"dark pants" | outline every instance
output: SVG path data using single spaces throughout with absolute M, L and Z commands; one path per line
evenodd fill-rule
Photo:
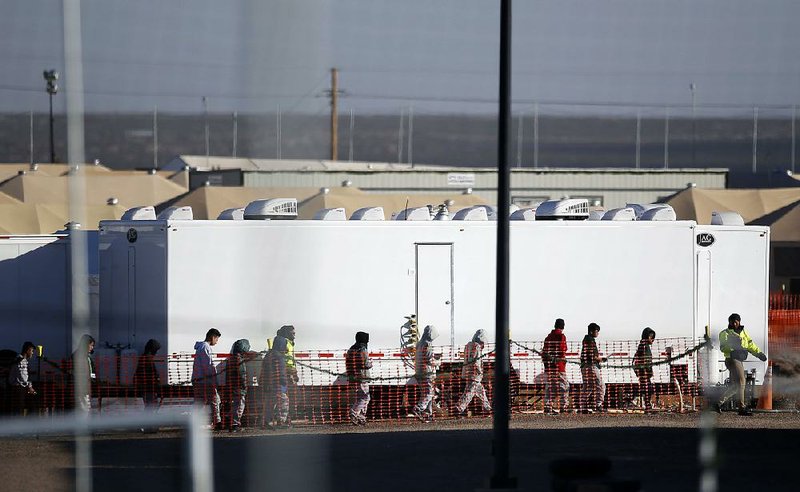
M 26 387 L 16 386 L 11 386 L 12 410 L 15 414 L 24 415 L 26 410 L 32 410 L 35 396 L 28 393 L 28 389 Z
M 721 405 L 736 394 L 737 399 L 736 402 L 739 409 L 745 408 L 744 394 L 745 386 L 745 372 L 742 362 L 731 358 L 725 358 L 725 364 L 730 373 L 730 384 L 719 403 Z

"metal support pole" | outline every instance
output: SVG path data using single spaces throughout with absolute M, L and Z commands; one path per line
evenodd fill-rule
M 403 150 L 404 132 L 404 111 L 401 107 L 400 113 L 398 133 L 398 161 L 397 159 L 398 165 L 402 163 Z
M 54 138 L 54 127 L 53 104 L 53 96 L 52 92 L 49 96 L 49 132 L 50 154 L 50 163 L 55 163 Z
M 282 156 L 282 111 L 280 106 L 278 105 L 276 115 L 276 158 L 281 160 Z
M 641 138 L 641 109 L 637 109 L 636 128 L 636 142 L 635 146 L 636 150 L 635 155 L 635 165 L 636 169 L 640 169 L 640 160 Z
M 158 111 L 157 106 L 154 106 L 153 117 L 153 168 L 156 169 L 158 168 Z
M 353 136 L 354 128 L 354 110 L 351 108 L 349 112 L 350 119 L 349 124 L 349 162 L 353 162 L 354 148 L 354 134 Z
M 795 150 L 794 152 L 795 146 L 795 138 L 794 134 L 795 122 L 797 118 L 797 105 L 792 104 L 792 158 L 791 162 L 792 174 L 794 174 L 794 162 Z
M 494 472 L 490 482 L 491 488 L 516 488 L 516 479 L 509 476 L 509 420 L 510 414 L 509 389 L 510 371 L 509 348 L 509 248 L 510 167 L 508 161 L 511 96 L 511 31 L 512 25 L 511 0 L 501 0 L 500 25 L 499 99 L 498 118 L 498 215 L 497 221 L 496 312 L 495 384 L 493 404 L 493 438 Z
M 694 83 L 690 83 L 691 99 L 692 125 L 692 129 L 691 156 L 691 161 L 692 167 L 695 167 L 696 159 L 696 100 L 695 96 L 696 86 Z
M 758 107 L 754 105 L 753 112 L 753 131 L 752 154 L 752 172 L 754 175 L 757 171 L 757 150 L 758 128 Z
M 331 161 L 338 161 L 338 72 L 336 68 L 331 68 L 331 105 L 330 126 L 331 140 L 330 144 L 331 158 L 330 156 Z
M 523 136 L 523 116 L 521 113 L 518 117 L 517 134 L 517 168 L 522 168 L 522 158 Z
M 408 162 L 413 169 L 413 107 L 408 107 L 408 123 L 407 156 Z
M 539 108 L 538 103 L 534 103 L 534 111 L 533 130 L 534 146 L 533 167 L 536 168 L 538 167 L 539 143 Z
M 30 125 L 29 124 L 30 140 L 30 164 L 32 167 L 34 163 L 34 120 L 33 111 L 30 111 L 29 115 L 29 119 Z
M 238 135 L 238 112 L 234 111 L 233 113 L 232 120 L 232 157 L 237 157 Z
M 669 165 L 669 120 L 670 114 L 669 107 L 666 107 L 665 110 L 664 137 L 664 169 L 668 169 Z
M 203 96 L 202 98 L 204 113 L 204 125 L 205 147 L 206 167 L 210 166 L 209 165 L 210 145 L 209 123 L 208 120 L 208 101 L 206 96 Z

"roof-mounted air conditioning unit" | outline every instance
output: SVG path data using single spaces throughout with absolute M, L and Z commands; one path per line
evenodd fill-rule
M 651 208 L 645 211 L 639 216 L 638 220 L 643 221 L 676 221 L 676 214 L 673 208 L 668 205 L 662 205 L 662 206 Z
M 141 206 L 137 207 L 134 207 L 127 210 L 122 214 L 121 220 L 127 221 L 142 220 L 156 220 L 155 210 L 153 206 Z
M 231 208 L 224 210 L 218 215 L 217 220 L 244 220 L 244 208 Z
M 485 207 L 481 206 L 472 206 L 474 207 L 465 208 L 457 211 L 453 217 L 453 220 L 470 221 L 485 221 L 489 220 L 487 211 Z
M 343 221 L 347 220 L 346 212 L 344 208 L 338 207 L 340 208 L 328 208 L 319 210 L 313 217 L 313 220 L 338 221 Z
M 711 225 L 723 225 L 742 226 L 744 225 L 744 221 L 740 214 L 730 211 L 713 211 L 711 219 Z
M 402 210 L 397 213 L 394 220 L 399 221 L 429 221 L 432 219 L 430 209 L 427 207 L 416 207 Z
M 636 215 L 635 210 L 631 207 L 623 207 L 609 210 L 605 212 L 601 219 L 603 221 L 636 221 Z
M 657 208 L 669 207 L 667 206 L 669 205 L 656 203 L 644 204 L 629 203 L 625 206 L 634 210 L 636 216 L 636 220 L 640 220 L 640 216 L 649 210 Z
M 156 217 L 160 220 L 193 220 L 193 211 L 191 206 L 182 206 L 180 207 L 174 206 L 165 209 Z
M 297 200 L 294 198 L 276 198 L 272 199 L 257 200 L 250 203 L 244 208 L 244 220 L 292 220 L 297 218 Z
M 536 220 L 536 208 L 524 208 L 514 211 L 510 216 L 509 220 L 528 221 L 532 221 Z
M 385 219 L 384 209 L 381 207 L 365 207 L 356 210 L 350 218 L 350 220 L 367 221 L 384 221 Z
M 589 205 L 587 199 L 566 199 L 562 200 L 552 200 L 543 202 L 537 207 L 536 212 L 537 220 L 586 220 L 589 215 Z

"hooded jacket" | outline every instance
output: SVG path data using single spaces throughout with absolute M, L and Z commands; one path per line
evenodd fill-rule
M 723 353 L 725 358 L 732 358 L 737 360 L 744 361 L 747 357 L 748 352 L 754 355 L 758 355 L 762 352 L 743 327 L 738 334 L 731 326 L 719 333 L 720 348 Z
M 267 353 L 262 363 L 261 375 L 261 379 L 266 388 L 271 391 L 277 391 L 279 388 L 283 390 L 288 384 L 286 359 L 285 354 L 287 348 L 288 340 L 282 336 L 276 336 L 272 343 L 272 347 Z
M 552 370 L 554 369 L 561 373 L 566 372 L 566 363 L 565 359 L 567 350 L 567 341 L 562 329 L 554 328 L 545 339 L 544 343 L 543 352 L 545 359 L 544 364 L 546 369 Z
M 356 342 L 349 349 L 346 356 L 346 366 L 348 377 L 351 381 L 364 382 L 370 378 L 369 369 L 373 366 L 368 356 L 368 350 L 367 346 L 369 341 L 369 334 L 365 332 L 357 332 L 355 338 Z
M 231 355 L 228 360 L 226 368 L 226 380 L 230 389 L 240 394 L 247 391 L 247 375 L 245 354 L 250 350 L 250 342 L 246 339 L 240 339 L 235 342 L 231 349 Z
M 461 371 L 462 378 L 472 381 L 481 381 L 483 377 L 483 348 L 486 342 L 486 335 L 484 329 L 478 329 L 471 340 L 465 345 L 464 354 L 464 364 Z
M 134 375 L 134 386 L 143 393 L 151 394 L 158 393 L 161 384 L 160 380 L 160 376 L 155 366 L 154 357 L 160 348 L 160 343 L 154 339 L 150 339 L 147 343 L 143 352 L 138 361 L 136 371 Z
M 202 385 L 206 384 L 216 386 L 217 384 L 217 373 L 216 368 L 213 363 L 213 353 L 210 344 L 205 341 L 197 341 L 194 347 L 195 351 L 195 356 L 193 364 L 192 379 L 193 384 Z
M 434 379 L 436 375 L 436 370 L 439 366 L 439 362 L 434 356 L 433 347 L 432 343 L 439 335 L 438 331 L 434 325 L 429 325 L 424 328 L 423 334 L 420 340 L 417 344 L 415 354 L 415 371 L 417 380 L 427 380 Z

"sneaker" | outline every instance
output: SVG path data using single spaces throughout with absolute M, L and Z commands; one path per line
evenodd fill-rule
M 360 425 L 361 422 L 359 418 L 355 415 L 352 415 L 352 413 L 349 417 L 350 421 L 353 426 L 357 426 Z
M 426 420 L 426 416 L 420 411 L 416 408 L 413 408 L 412 411 L 413 416 L 420 420 L 420 421 L 425 422 Z
M 367 424 L 367 420 L 365 417 L 361 417 L 363 418 L 358 419 L 358 425 L 362 426 L 366 426 Z

